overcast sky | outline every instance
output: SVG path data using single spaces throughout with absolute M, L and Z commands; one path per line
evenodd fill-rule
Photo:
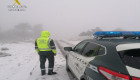
M 54 35 L 61 38 L 61 37 L 74 35 L 74 34 L 78 35 L 80 32 L 85 31 L 92 29 L 96 27 L 101 27 L 101 29 L 106 30 L 111 30 L 119 27 L 126 30 L 135 30 L 140 31 L 140 0 L 19 0 L 20 4 L 28 6 L 25 12 L 19 12 L 15 11 L 15 12 L 8 11 L 7 5 L 12 5 L 14 4 L 14 0 L 1 0 L 0 5 L 0 27 L 2 27 L 2 29 L 9 29 L 13 28 L 16 25 L 20 23 L 29 23 L 33 26 L 36 24 L 43 24 L 44 29 L 49 31 Z

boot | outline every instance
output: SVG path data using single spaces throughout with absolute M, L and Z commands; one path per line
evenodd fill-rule
M 42 76 L 46 74 L 46 70 L 41 70 L 41 74 Z
M 50 72 L 52 73 L 48 73 L 48 75 L 54 75 L 58 73 L 55 72 Z
M 58 73 L 54 72 L 52 71 L 54 70 L 49 70 L 48 73 L 48 75 L 53 75 Z

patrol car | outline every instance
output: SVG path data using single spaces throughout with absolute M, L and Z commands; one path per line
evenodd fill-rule
M 64 47 L 64 49 L 66 52 L 67 53 L 66 58 L 66 70 L 70 71 L 74 74 L 77 79 L 78 80 L 140 80 L 140 32 L 128 31 L 100 31 L 94 33 L 94 39 L 90 39 L 82 41 L 75 46 L 74 48 L 70 47 Z

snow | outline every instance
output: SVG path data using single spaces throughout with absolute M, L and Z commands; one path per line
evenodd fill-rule
M 0 57 L 0 80 L 69 80 L 68 74 L 67 73 L 65 69 L 66 65 L 65 64 L 65 59 L 61 53 L 58 47 L 57 50 L 57 55 L 55 57 L 55 62 L 54 71 L 55 71 L 59 74 L 53 75 L 48 75 L 46 74 L 45 76 L 41 76 L 39 61 L 39 57 L 37 53 L 36 53 L 34 49 L 34 44 L 32 43 L 23 42 L 19 43 L 14 43 L 0 44 L 0 48 L 7 47 L 5 48 L 9 48 L 10 49 L 4 52 L 11 54 L 11 56 L 4 57 Z M 46 70 L 48 65 L 48 60 L 46 63 Z M 1 50 L 0 52 L 2 52 Z

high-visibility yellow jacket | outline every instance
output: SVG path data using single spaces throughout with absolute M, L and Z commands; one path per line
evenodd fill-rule
M 41 37 L 36 40 L 35 43 L 35 48 L 38 53 L 40 52 L 38 51 L 52 51 L 55 55 L 56 53 L 56 48 L 54 43 L 52 39 L 49 38 L 50 34 L 48 31 L 42 31 L 41 36 Z

